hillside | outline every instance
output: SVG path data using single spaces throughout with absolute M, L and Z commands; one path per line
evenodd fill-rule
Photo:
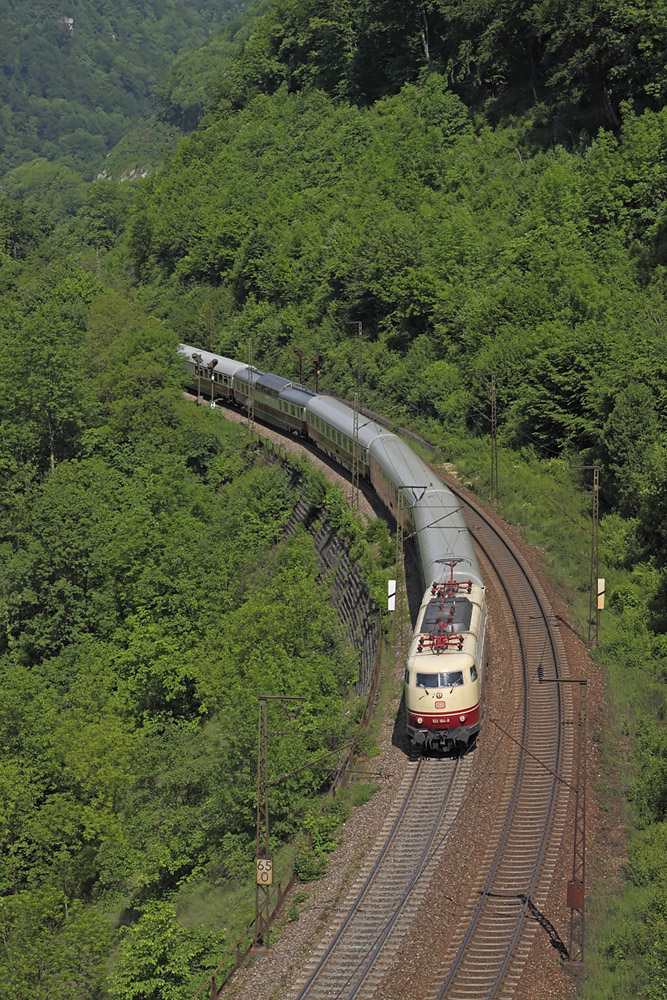
M 95 0 L 74 0 L 66 6 L 59 2 L 38 3 L 1 1 L 0 25 L 3 41 L 0 61 L 0 175 L 35 158 L 66 161 L 66 165 L 87 176 L 131 127 L 156 110 L 154 90 L 175 56 L 199 46 L 246 7 L 244 0 L 179 4 L 171 0 L 152 0 L 138 5 L 124 1 L 111 5 Z
M 296 611 L 317 590 L 308 547 L 273 552 L 294 488 L 233 436 L 228 439 L 179 403 L 172 348 L 179 339 L 204 346 L 208 326 L 214 350 L 244 359 L 250 335 L 258 366 L 296 376 L 295 347 L 307 360 L 321 353 L 320 388 L 347 396 L 356 389 L 357 323 L 362 322 L 364 401 L 431 440 L 485 496 L 489 487 L 489 372 L 497 383 L 501 512 L 540 548 L 584 635 L 588 608 L 590 477 L 568 465 L 601 469 L 600 572 L 608 582 L 598 658 L 612 705 L 607 728 L 593 735 L 607 764 L 594 793 L 623 803 L 628 862 L 610 891 L 597 885 L 582 998 L 623 997 L 663 1000 L 667 968 L 662 915 L 667 905 L 667 617 L 667 130 L 665 0 L 598 4 L 368 0 L 279 0 L 239 27 L 231 48 L 215 39 L 181 56 L 155 91 L 166 128 L 198 126 L 136 190 L 103 179 L 76 189 L 69 174 L 48 182 L 48 170 L 72 170 L 17 103 L 10 128 L 32 130 L 37 161 L 12 190 L 31 204 L 0 200 L 0 370 L 1 680 L 0 757 L 5 863 L 0 873 L 0 978 L 8 997 L 23 1000 L 14 957 L 30 946 L 44 956 L 44 996 L 68 996 L 72 974 L 82 996 L 118 1000 L 175 995 L 213 967 L 231 931 L 210 919 L 208 890 L 232 896 L 252 853 L 252 746 L 225 740 L 244 714 L 247 685 L 265 676 L 253 653 L 256 634 L 238 645 L 229 637 L 250 628 L 265 597 L 276 604 L 275 582 L 294 574 Z M 328 685 L 334 708 L 306 720 L 299 754 L 345 730 L 342 702 L 349 669 L 322 595 L 323 646 L 291 656 L 278 609 L 270 623 L 280 637 L 286 691 L 317 672 L 335 648 Z M 282 839 L 304 820 L 313 788 L 304 783 L 283 803 Z M 201 902 L 202 922 L 180 923 L 179 903 L 187 890 Z M 213 780 L 218 752 L 234 778 L 229 796 Z M 149 975 L 170 940 L 173 960 L 156 986 Z M 267 525 L 251 546 L 247 523 Z

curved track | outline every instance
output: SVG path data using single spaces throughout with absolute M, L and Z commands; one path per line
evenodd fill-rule
M 479 863 L 477 880 L 457 929 L 443 926 L 440 968 L 425 971 L 426 980 L 419 995 L 427 1000 L 509 1000 L 513 997 L 544 906 L 562 837 L 572 770 L 572 715 L 569 685 L 538 684 L 537 669 L 542 666 L 545 678 L 559 679 L 566 660 L 549 602 L 529 567 L 493 522 L 454 482 L 447 483 L 463 503 L 471 533 L 484 559 L 487 582 L 499 598 L 511 637 L 511 664 L 494 663 L 493 669 L 513 674 L 514 710 L 512 717 L 494 720 L 487 709 L 485 742 L 504 741 L 509 750 L 504 789 L 485 854 Z M 410 763 L 394 808 L 379 839 L 382 846 L 354 887 L 342 923 L 311 962 L 296 1000 L 327 1000 L 402 996 L 400 973 L 394 966 L 400 941 L 414 921 L 448 835 L 465 798 L 474 755 L 457 760 L 422 760 Z
M 565 736 L 564 715 L 570 692 L 559 684 L 539 684 L 536 671 L 541 665 L 547 678 L 558 678 L 564 656 L 547 598 L 524 561 L 485 514 L 457 489 L 470 521 L 470 529 L 493 574 L 495 591 L 500 594 L 510 628 L 514 682 L 516 693 L 514 716 L 501 722 L 488 717 L 485 723 L 511 744 L 511 766 L 486 857 L 480 867 L 480 877 L 461 924 L 464 929 L 447 953 L 428 997 L 469 1000 L 512 996 L 525 960 L 553 872 L 564 825 L 572 757 L 571 735 Z
M 431 970 L 430 985 L 422 994 L 430 1000 L 508 1000 L 513 996 L 541 916 L 564 829 L 572 761 L 572 734 L 564 724 L 571 702 L 568 685 L 538 683 L 537 669 L 541 664 L 546 678 L 558 678 L 565 658 L 549 602 L 529 567 L 494 523 L 460 489 L 449 483 L 463 504 L 471 533 L 485 562 L 488 581 L 500 599 L 512 646 L 511 663 L 501 667 L 512 674 L 515 710 L 510 719 L 495 720 L 488 712 L 484 721 L 492 742 L 507 741 L 509 761 L 500 805 L 484 858 L 480 861 L 477 881 L 456 931 L 443 926 L 443 933 L 451 942 L 438 969 Z M 437 857 L 464 799 L 464 782 L 458 780 L 454 791 L 456 761 L 425 759 L 410 767 L 396 811 L 383 830 L 384 842 L 369 875 L 356 884 L 344 918 L 333 939 L 310 963 L 307 980 L 294 1000 L 327 1000 L 380 997 L 377 987 L 387 972 L 401 976 L 392 966 L 402 935 L 406 933 L 437 867 Z M 472 758 L 466 756 L 457 765 L 469 774 Z
M 410 765 L 397 799 L 397 806 L 385 825 L 383 845 L 368 874 L 362 874 L 353 888 L 353 899 L 331 943 L 311 962 L 307 979 L 297 995 L 297 1000 L 332 1000 L 339 997 L 348 999 L 372 996 L 379 981 L 388 970 L 404 933 L 411 923 L 428 884 L 430 874 L 437 861 L 437 853 L 462 802 L 471 766 L 470 757 L 457 759 L 420 759 Z

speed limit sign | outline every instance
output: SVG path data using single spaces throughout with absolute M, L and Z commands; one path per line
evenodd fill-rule
M 256 881 L 257 885 L 270 886 L 273 884 L 273 859 L 264 858 L 266 859 L 258 858 L 256 860 Z

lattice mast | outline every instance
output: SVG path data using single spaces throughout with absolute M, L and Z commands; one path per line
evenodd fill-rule
M 397 493 L 396 532 L 395 572 L 396 580 L 396 608 L 394 620 L 394 644 L 402 651 L 404 636 L 405 590 L 404 538 L 405 503 L 403 489 L 399 487 Z
M 491 375 L 491 502 L 497 505 L 499 501 L 498 457 L 497 422 L 497 406 L 496 383 L 496 377 L 493 372 Z
M 593 473 L 591 540 L 590 580 L 589 591 L 589 626 L 588 637 L 589 645 L 598 647 L 599 641 L 599 635 L 600 613 L 598 595 L 599 561 L 599 467 L 593 466 Z
M 599 565 L 599 506 L 600 468 L 595 465 L 574 465 L 569 459 L 569 469 L 581 471 L 593 471 L 592 501 L 590 567 L 589 586 L 588 646 L 597 646 L 599 642 L 600 612 L 598 589 Z
M 497 393 L 496 374 L 492 372 L 484 372 L 475 370 L 475 375 L 490 379 L 490 402 L 491 414 L 490 419 L 486 414 L 479 410 L 476 411 L 486 419 L 490 421 L 491 455 L 491 489 L 490 502 L 496 505 L 499 501 L 498 453 L 497 428 Z
M 269 858 L 269 814 L 268 791 L 268 712 L 267 697 L 259 696 L 259 703 L 257 778 L 256 841 L 256 858 Z M 254 944 L 256 948 L 262 945 L 269 948 L 270 908 L 270 900 L 271 886 L 256 884 L 255 903 L 255 937 Z
M 363 392 L 363 328 L 362 323 L 358 322 L 357 382 L 354 400 L 353 438 L 352 457 L 352 505 L 355 510 L 359 508 L 360 475 L 359 417 L 362 408 Z
M 572 879 L 568 886 L 567 901 L 570 912 L 569 962 L 583 964 L 585 960 L 585 897 L 586 875 L 586 792 L 587 778 L 586 755 L 587 729 L 587 685 L 585 681 L 579 681 L 579 715 L 577 731 L 578 742 L 576 760 L 575 820 L 574 827 L 573 860 Z
M 252 337 L 248 337 L 248 390 L 247 405 L 248 427 L 251 434 L 254 433 L 254 378 L 253 346 Z

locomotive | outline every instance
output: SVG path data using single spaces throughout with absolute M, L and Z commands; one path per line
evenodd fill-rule
M 484 583 L 460 505 L 453 493 L 401 438 L 366 416 L 358 415 L 357 456 L 359 473 L 365 478 L 416 546 L 424 591 L 407 659 L 404 682 L 407 731 L 414 745 L 424 750 L 463 750 L 473 742 L 481 727 L 481 702 L 486 624 L 486 604 Z M 281 429 L 310 439 L 318 448 L 351 472 L 354 460 L 354 411 L 340 400 L 313 391 L 293 381 L 222 356 L 181 344 L 178 350 L 187 363 L 187 387 L 209 397 L 212 406 L 218 399 L 248 410 L 251 400 L 255 417 Z

